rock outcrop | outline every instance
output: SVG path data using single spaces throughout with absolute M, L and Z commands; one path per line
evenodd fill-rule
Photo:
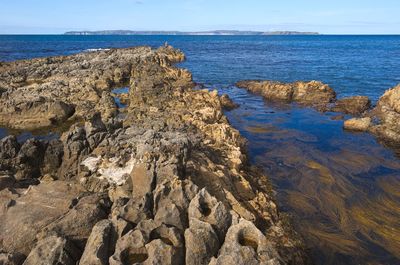
M 345 113 L 345 114 L 360 115 L 367 111 L 371 108 L 371 103 L 370 99 L 366 96 L 354 96 L 352 97 L 343 98 L 338 100 L 337 100 L 335 105 L 332 109 L 333 111 Z
M 347 114 L 355 115 L 359 116 L 367 111 L 371 108 L 371 102 L 367 96 L 356 96 L 339 99 L 336 99 L 336 93 L 330 86 L 318 81 L 312 81 L 308 82 L 300 81 L 292 83 L 285 83 L 274 81 L 260 81 L 246 80 L 237 82 L 236 86 L 240 88 L 244 88 L 251 92 L 262 96 L 267 100 L 287 102 L 296 102 L 305 106 L 310 106 L 322 111 L 328 111 L 341 112 Z
M 269 100 L 292 102 L 297 102 L 304 105 L 317 106 L 322 106 L 335 101 L 336 97 L 335 91 L 327 85 L 317 81 L 304 82 L 300 81 L 292 83 L 284 83 L 273 81 L 257 81 L 248 80 L 235 83 L 238 88 L 244 88 L 253 93 L 258 94 Z
M 16 129 L 24 129 L 29 130 L 58 125 L 69 119 L 73 120 L 79 118 L 91 117 L 95 112 L 100 112 L 104 118 L 115 116 L 117 112 L 117 107 L 111 95 L 111 88 L 125 86 L 129 83 L 132 67 L 141 63 L 159 63 L 164 65 L 180 61 L 184 58 L 183 54 L 168 47 L 164 47 L 154 51 L 149 47 L 136 47 L 138 48 L 104 50 L 96 52 L 81 53 L 76 55 L 44 58 L 6 63 L 0 64 L 0 86 L 3 90 L 0 94 L 0 125 Z
M 155 50 L 148 48 L 120 49 L 80 55 L 18 62 L 2 65 L 10 71 L 2 76 L 11 78 L 6 94 L 18 95 L 27 86 L 40 86 L 56 79 L 70 85 L 80 80 L 80 87 L 67 85 L 61 91 L 69 91 L 70 95 L 59 98 L 75 107 L 75 115 L 83 116 L 84 122 L 75 123 L 57 142 L 31 141 L 22 145 L 14 138 L 8 137 L 1 142 L 0 154 L 4 159 L 3 168 L 7 171 L 2 180 L 0 223 L 0 251 L 9 255 L 24 255 L 27 265 L 42 259 L 52 265 L 58 262 L 65 264 L 171 264 L 229 264 L 233 262 L 240 264 L 307 264 L 302 244 L 283 220 L 272 197 L 268 179 L 248 164 L 245 152 L 245 141 L 235 129 L 231 127 L 223 113 L 226 99 L 221 99 L 215 91 L 194 88 L 190 72 L 174 67 L 171 63 L 185 59 L 182 53 L 168 46 Z M 103 100 L 112 87 L 128 81 L 130 85 L 128 105 L 124 117 L 114 116 L 112 109 Z M 38 90 L 33 87 L 32 92 L 50 96 L 52 88 Z M 308 89 L 309 85 L 298 89 L 297 96 L 309 100 L 302 91 Z M 17 186 L 27 179 L 36 180 L 24 186 Z M 40 69 L 31 73 L 32 65 Z M 11 103 L 8 95 L 1 99 Z M 18 158 L 22 155 L 36 160 Z M 71 66 L 81 67 L 71 72 Z M 93 91 L 98 98 L 90 96 Z
M 378 119 L 378 123 L 371 127 L 370 131 L 375 134 L 379 137 L 389 142 L 400 143 L 400 85 L 399 85 L 385 92 L 383 96 L 378 101 L 377 105 L 371 113 L 370 116 L 376 117 Z

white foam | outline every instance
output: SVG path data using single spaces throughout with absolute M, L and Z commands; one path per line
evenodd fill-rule
M 94 49 L 87 49 L 83 51 L 86 52 L 91 52 L 104 51 L 108 51 L 111 49 L 96 48 L 92 48 Z

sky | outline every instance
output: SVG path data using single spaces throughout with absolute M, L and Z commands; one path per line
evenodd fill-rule
M 400 34 L 400 0 L 253 0 L 0 0 L 0 34 L 58 34 L 73 30 L 172 30 L 185 31 L 230 30 L 282 31 L 286 30 L 319 32 L 325 34 Z

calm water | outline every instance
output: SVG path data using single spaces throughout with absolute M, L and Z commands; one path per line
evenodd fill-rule
M 375 102 L 386 89 L 400 83 L 400 36 L 216 36 L 0 36 L 0 61 L 7 61 L 52 55 L 71 54 L 94 48 L 127 47 L 137 45 L 161 46 L 165 41 L 185 51 L 188 59 L 182 66 L 191 69 L 195 80 L 229 95 L 242 107 L 226 114 L 230 121 L 249 141 L 249 152 L 252 162 L 262 166 L 273 182 L 281 209 L 293 216 L 294 224 L 305 239 L 317 264 L 400 264 L 400 160 L 388 149 L 379 144 L 371 135 L 342 131 L 343 121 L 332 121 L 333 113 L 322 114 L 308 108 L 300 108 L 295 105 L 279 105 L 265 102 L 260 98 L 233 87 L 235 82 L 242 79 L 269 79 L 283 81 L 308 80 L 320 80 L 329 84 L 339 93 L 339 97 L 360 94 L 369 96 Z M 0 130 L 0 137 L 6 133 Z

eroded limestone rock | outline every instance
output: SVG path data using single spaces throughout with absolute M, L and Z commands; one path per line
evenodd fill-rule
M 295 101 L 296 102 L 307 105 L 320 105 L 329 103 L 334 101 L 336 97 L 335 91 L 327 85 L 317 81 L 304 82 L 284 83 L 273 81 L 253 81 L 250 80 L 246 81 L 241 81 L 236 84 L 238 87 L 247 89 L 253 93 L 258 94 L 269 100 L 279 100 L 289 102 Z
M 168 46 L 155 50 L 146 47 L 95 52 L 87 54 L 11 63 L 0 66 L 0 81 L 8 78 L 0 102 L 8 102 L 12 96 L 17 97 L 29 88 L 31 94 L 75 104 L 74 118 L 83 118 L 68 129 L 57 142 L 31 141 L 22 145 L 12 138 L 7 138 L 0 146 L 8 147 L 0 152 L 6 173 L 22 180 L 31 172 L 35 172 L 42 183 L 27 189 L 17 190 L 15 184 L 8 184 L 0 193 L 4 218 L 0 220 L 1 232 L 0 250 L 9 253 L 19 252 L 28 255 L 36 243 L 51 237 L 68 238 L 83 254 L 79 263 L 108 264 L 204 264 L 215 262 L 226 264 L 233 260 L 238 264 L 259 262 L 269 264 L 294 262 L 304 263 L 301 242 L 288 236 L 288 230 L 282 223 L 270 191 L 267 178 L 258 171 L 249 168 L 245 152 L 245 141 L 235 129 L 231 127 L 223 113 L 224 99 L 219 97 L 217 91 L 195 89 L 189 71 L 175 67 L 171 64 L 184 59 L 182 52 Z M 293 85 L 291 98 L 308 103 L 316 98 L 329 102 L 333 95 L 327 86 L 313 82 Z M 124 115 L 117 115 L 110 93 L 112 87 L 130 82 L 128 106 Z M 24 162 L 22 168 L 16 167 L 17 156 Z M 248 242 L 257 242 L 257 250 Z M 15 236 L 17 230 L 25 231 Z M 284 254 L 283 260 L 278 252 Z
M 33 250 L 29 254 L 25 261 L 24 261 L 23 265 L 55 265 L 60 264 L 71 265 L 75 265 L 81 254 L 79 249 L 78 249 L 68 240 L 64 238 L 55 236 L 50 236 L 39 241 Z

